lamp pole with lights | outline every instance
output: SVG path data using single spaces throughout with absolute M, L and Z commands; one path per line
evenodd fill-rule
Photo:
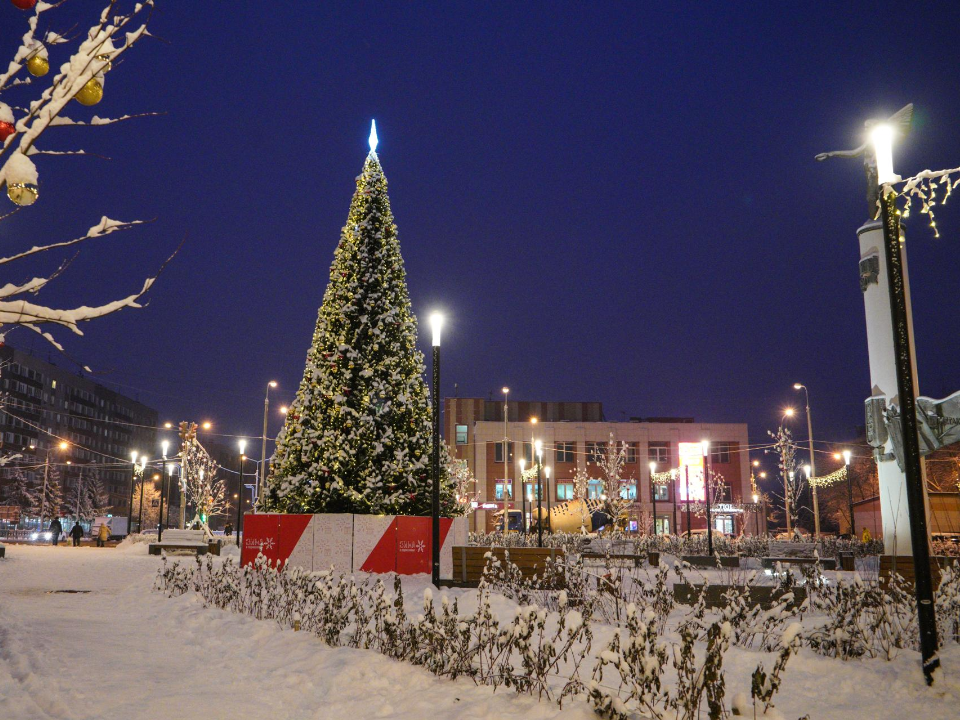
M 542 509 L 542 480 L 541 476 L 542 472 L 542 444 L 540 440 L 535 440 L 534 445 L 535 457 L 537 465 L 537 505 L 538 513 L 537 517 L 538 543 L 538 547 L 543 548 L 543 532 Z
M 147 455 L 140 456 L 140 464 L 141 468 L 140 473 L 140 493 L 138 517 L 138 533 L 142 533 L 142 517 L 144 493 L 145 477 L 145 472 L 147 461 Z
M 525 462 L 525 458 L 520 458 L 518 461 L 520 472 L 521 510 L 522 512 L 521 525 L 524 536 L 527 534 L 527 510 L 526 506 L 527 500 L 526 489 L 524 480 Z
M 244 481 L 243 475 L 246 443 L 245 439 L 238 442 L 240 454 L 239 455 L 239 474 L 238 489 L 237 512 L 237 521 L 235 529 L 235 537 L 238 548 L 240 546 L 240 539 L 242 520 L 242 512 Z
M 131 488 L 128 513 L 128 520 L 127 533 L 132 535 L 132 516 L 133 500 L 135 488 L 136 474 L 136 466 L 138 455 L 138 451 L 133 451 L 131 454 L 132 469 L 131 480 Z
M 432 330 L 433 370 L 433 392 L 432 415 L 433 435 L 432 458 L 433 479 L 432 498 L 432 582 L 435 587 L 439 587 L 440 571 L 440 452 L 439 448 L 440 428 L 440 409 L 439 402 L 440 380 L 440 344 L 443 316 L 438 313 L 432 313 L 429 319 Z
M 161 483 L 160 502 L 158 520 L 158 542 L 162 540 L 164 503 L 165 497 L 165 491 L 167 483 L 167 453 L 169 446 L 169 441 L 165 440 L 161 444 L 162 452 L 161 475 Z
M 547 506 L 547 520 L 548 530 L 552 533 L 551 506 L 551 492 L 550 485 L 551 467 L 549 466 L 544 467 L 545 483 L 545 490 Z
M 793 485 L 794 473 L 791 471 L 784 474 L 784 494 L 785 508 L 786 530 L 788 537 L 791 533 L 790 498 L 791 489 Z M 789 417 L 792 418 L 794 414 L 793 408 L 787 408 L 782 416 L 780 425 L 782 429 L 785 418 Z
M 850 450 L 843 450 L 842 455 L 844 460 L 846 472 L 848 503 L 848 510 L 850 517 L 850 530 L 851 540 L 855 539 L 856 535 L 855 532 L 854 509 L 852 487 L 852 478 L 850 468 L 850 462 L 852 454 Z
M 504 435 L 503 452 L 504 474 L 504 494 L 503 527 L 504 534 L 509 533 L 509 516 L 510 498 L 512 494 L 512 485 L 510 481 L 509 465 L 510 467 L 509 452 L 508 407 L 508 400 L 509 388 L 505 386 L 501 389 L 504 395 Z
M 814 444 L 812 430 L 812 423 L 810 407 L 809 392 L 807 387 L 800 383 L 795 383 L 793 386 L 795 390 L 803 389 L 805 396 L 805 407 L 808 429 L 809 462 L 812 474 L 807 478 L 816 476 L 816 469 L 814 453 Z M 817 489 L 815 485 L 811 482 L 811 488 L 815 527 L 814 534 L 816 539 L 819 539 L 820 533 L 820 524 Z
M 266 447 L 268 428 L 269 394 L 270 389 L 277 387 L 277 381 L 269 381 L 266 387 L 264 404 L 263 425 L 261 455 L 258 499 L 265 497 L 266 469 L 267 464 L 266 459 Z M 240 493 L 242 496 L 242 488 Z
M 706 502 L 706 516 L 708 549 L 708 556 L 713 557 L 713 538 L 712 529 L 711 506 L 709 468 L 710 440 L 702 440 L 701 445 L 703 456 L 704 487 Z
M 650 461 L 649 464 L 651 497 L 652 503 L 653 527 L 653 534 L 657 536 L 657 531 L 656 524 L 657 520 L 656 499 L 656 489 L 654 477 L 657 465 L 656 461 Z

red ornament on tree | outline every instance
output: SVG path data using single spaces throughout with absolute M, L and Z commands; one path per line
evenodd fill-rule
M 33 8 L 36 4 L 37 0 L 11 0 L 11 3 L 16 7 L 22 10 L 29 10 Z
M 14 134 L 16 132 L 13 124 L 12 123 L 0 121 L 0 143 L 5 142 L 7 138 Z

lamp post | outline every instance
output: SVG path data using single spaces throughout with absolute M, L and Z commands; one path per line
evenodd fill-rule
M 240 539 L 242 520 L 242 511 L 244 482 L 243 473 L 244 467 L 246 440 L 240 440 L 238 444 L 240 453 L 239 458 L 239 471 L 238 490 L 237 513 L 237 521 L 235 529 L 235 537 L 238 548 L 240 547 Z
M 525 463 L 525 458 L 520 458 L 518 462 L 520 470 L 521 496 L 522 515 L 521 522 L 521 526 L 525 536 L 527 533 L 527 510 L 526 505 L 527 497 L 524 479 Z
M 432 331 L 433 363 L 433 398 L 432 409 L 433 431 L 432 463 L 433 471 L 432 526 L 432 581 L 434 586 L 439 588 L 440 570 L 440 456 L 439 452 L 440 420 L 439 394 L 440 382 L 440 342 L 443 317 L 440 313 L 432 313 L 429 318 Z
M 542 480 L 541 476 L 542 468 L 542 444 L 540 440 L 536 440 L 534 444 L 537 472 L 537 502 L 538 514 L 537 518 L 538 542 L 538 547 L 543 548 L 543 533 L 542 510 Z
M 163 520 L 163 516 L 165 495 L 165 491 L 167 483 L 167 453 L 169 446 L 169 441 L 165 440 L 161 442 L 162 453 L 161 476 L 161 485 L 160 502 L 158 520 L 158 542 L 162 540 Z
M 759 503 L 759 497 L 758 493 L 753 493 L 752 497 L 754 505 L 755 523 L 756 529 L 756 533 L 759 537 L 760 533 Z
M 509 388 L 505 386 L 501 389 L 504 395 L 504 436 L 503 451 L 504 473 L 504 509 L 503 513 L 505 534 L 509 533 L 509 516 L 510 498 L 512 494 L 512 485 L 509 478 L 509 443 L 508 420 L 508 400 Z
M 808 430 L 809 461 L 812 474 L 807 477 L 811 477 L 816 475 L 816 469 L 814 453 L 814 447 L 812 431 L 812 423 L 808 388 L 804 385 L 796 382 L 793 386 L 795 390 L 803 389 L 805 394 L 806 414 Z M 817 490 L 816 486 L 811 483 L 811 488 L 814 517 L 814 534 L 816 539 L 819 539 L 820 533 L 820 525 Z
M 657 530 L 656 489 L 654 477 L 656 471 L 657 463 L 654 461 L 649 461 L 650 483 L 652 505 L 653 525 L 653 534 L 658 535 Z
M 692 529 L 691 502 L 689 480 L 689 465 L 684 465 L 685 469 L 686 502 L 687 533 L 689 539 L 692 535 Z
M 138 517 L 138 533 L 142 533 L 142 517 L 144 493 L 145 471 L 148 456 L 144 455 L 139 458 L 140 462 L 140 493 Z
M 706 502 L 706 516 L 708 549 L 708 556 L 713 557 L 713 548 L 710 487 L 709 472 L 709 454 L 710 442 L 707 440 L 702 440 L 701 445 L 703 456 L 704 487 Z
M 552 533 L 551 504 L 551 495 L 550 482 L 551 470 L 550 466 L 544 467 L 545 481 L 545 490 L 547 505 L 547 520 L 548 530 Z
M 131 480 L 131 488 L 128 515 L 128 525 L 127 530 L 128 534 L 132 534 L 132 516 L 133 500 L 136 477 L 136 464 L 138 456 L 138 452 L 134 450 L 131 454 L 132 469 Z
M 852 454 L 850 450 L 843 450 L 842 455 L 846 470 L 847 489 L 848 499 L 848 510 L 850 517 L 850 532 L 851 540 L 856 538 L 855 527 L 851 472 L 849 468 Z
M 786 530 L 788 537 L 791 533 L 790 497 L 794 475 L 793 471 L 789 471 L 784 477 L 784 487 L 785 491 L 784 495 L 785 507 Z M 780 426 L 782 430 L 785 418 L 789 417 L 792 418 L 794 414 L 793 408 L 787 408 L 781 418 Z
M 269 381 L 266 387 L 264 404 L 263 423 L 260 471 L 258 497 L 265 497 L 266 467 L 266 446 L 268 429 L 269 389 L 277 387 L 277 381 Z M 240 495 L 242 496 L 242 487 Z

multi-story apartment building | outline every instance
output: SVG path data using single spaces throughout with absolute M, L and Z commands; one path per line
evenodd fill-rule
M 21 455 L 20 466 L 37 481 L 42 478 L 42 465 L 47 460 L 58 469 L 64 493 L 68 492 L 83 466 L 95 467 L 109 495 L 109 501 L 117 514 L 126 514 L 131 492 L 132 454 L 135 450 L 155 460 L 160 452 L 157 439 L 158 412 L 148 406 L 68 370 L 6 345 L 0 346 L 0 454 L 16 453 Z M 69 445 L 65 451 L 58 447 L 64 440 Z M 0 485 L 11 469 L 0 475 Z
M 651 527 L 653 504 L 650 462 L 659 474 L 674 471 L 672 480 L 658 474 L 656 488 L 656 525 L 660 533 L 706 528 L 702 488 L 702 440 L 709 440 L 709 466 L 713 480 L 712 513 L 714 527 L 727 533 L 754 533 L 763 526 L 762 514 L 756 512 L 750 470 L 747 424 L 697 423 L 691 418 L 635 418 L 626 422 L 606 422 L 599 402 L 509 402 L 505 422 L 504 402 L 474 398 L 445 398 L 444 436 L 453 455 L 466 461 L 476 481 L 474 517 L 471 524 L 476 530 L 492 530 L 505 505 L 518 510 L 524 498 L 536 497 L 535 480 L 520 484 L 520 466 L 533 467 L 535 439 L 542 441 L 544 506 L 573 499 L 575 473 L 582 471 L 589 477 L 588 496 L 597 498 L 603 491 L 600 461 L 610 442 L 625 445 L 621 492 L 632 501 L 629 511 L 631 529 L 643 532 Z M 688 522 L 686 485 L 687 464 L 691 474 L 691 509 Z M 505 437 L 510 440 L 505 452 Z

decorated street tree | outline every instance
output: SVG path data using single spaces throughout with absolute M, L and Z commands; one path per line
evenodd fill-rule
M 364 164 L 334 258 L 300 386 L 277 442 L 266 507 L 278 512 L 352 512 L 360 514 L 428 515 L 431 511 L 431 414 L 422 353 L 417 349 L 417 321 L 412 311 L 396 227 L 389 204 L 386 180 L 376 152 L 376 128 L 371 131 L 371 150 Z M 445 514 L 459 513 L 455 489 L 444 461 L 441 476 L 441 511 Z
M 224 512 L 227 506 L 225 482 L 217 477 L 219 466 L 194 436 L 185 440 L 181 449 L 181 469 L 185 489 L 186 501 L 194 507 L 194 517 L 188 524 L 188 528 L 198 523 L 208 537 L 212 537 L 208 522 L 210 517 Z
M 67 18 L 59 31 L 39 32 L 39 25 L 52 26 L 63 3 L 19 1 L 0 7 L 0 27 L 11 30 L 18 9 L 33 11 L 23 15 L 24 34 L 5 71 L 0 72 L 0 184 L 12 204 L 10 212 L 0 211 L 0 222 L 39 201 L 39 156 L 90 155 L 83 150 L 43 150 L 39 142 L 50 129 L 81 126 L 104 126 L 136 116 L 78 118 L 72 111 L 98 104 L 104 96 L 105 77 L 132 46 L 147 35 L 147 22 L 153 7 L 153 0 L 125 4 L 116 0 L 105 0 L 88 28 L 79 29 Z M 37 294 L 67 270 L 73 258 L 62 259 L 43 276 L 0 280 L 0 342 L 10 329 L 22 328 L 38 333 L 59 349 L 63 349 L 47 328 L 61 327 L 82 335 L 81 324 L 130 307 L 139 307 L 142 296 L 150 289 L 156 277 L 147 278 L 138 290 L 107 302 L 63 307 L 47 306 L 36 301 Z M 46 252 L 53 255 L 62 250 L 76 251 L 83 243 L 142 224 L 138 221 L 123 222 L 103 217 L 80 236 L 52 243 L 25 243 L 22 250 L 0 258 L 0 271 L 16 272 L 12 264 Z M 51 60 L 59 56 L 63 63 L 51 73 Z M 4 239 L 4 251 L 11 243 Z

